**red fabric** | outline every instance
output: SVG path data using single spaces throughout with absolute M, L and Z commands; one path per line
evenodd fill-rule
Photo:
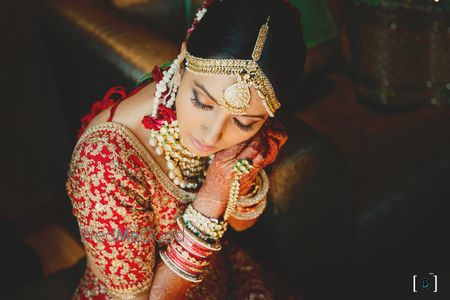
M 88 125 L 95 116 L 102 111 L 107 108 L 114 104 L 115 102 L 114 98 L 111 97 L 114 95 L 119 95 L 119 101 L 126 97 L 126 89 L 122 86 L 114 86 L 108 90 L 108 91 L 101 100 L 94 102 L 91 106 L 91 111 L 87 114 L 81 118 L 81 128 L 77 132 L 77 140 L 78 140 Z
M 88 114 L 84 115 L 81 119 L 81 128 L 77 130 L 77 141 L 85 130 L 88 125 L 97 114 L 106 109 L 112 106 L 111 111 L 109 117 L 107 121 L 110 122 L 119 103 L 123 100 L 135 94 L 148 84 L 150 82 L 145 82 L 135 88 L 127 95 L 126 90 L 123 86 L 115 86 L 110 88 L 101 100 L 94 102 L 91 106 L 91 110 Z M 116 100 L 113 96 L 117 97 Z M 157 68 L 157 66 L 154 67 Z
M 136 93 L 147 84 L 143 83 L 127 95 L 125 89 L 121 86 L 111 87 L 103 98 L 92 105 L 89 113 L 82 118 L 82 126 L 78 133 L 78 143 L 73 152 L 66 183 L 66 189 L 72 204 L 72 211 L 77 220 L 85 249 L 102 275 L 102 279 L 96 277 L 88 266 L 71 300 L 111 300 L 113 295 L 120 298 L 142 293 L 151 289 L 156 263 L 160 258 L 156 254 L 158 249 L 166 248 L 176 227 L 176 220 L 186 208 L 189 202 L 185 202 L 186 196 L 183 191 L 169 187 L 166 176 L 158 175 L 161 171 L 149 154 L 134 146 L 139 143 L 124 125 L 111 122 L 101 124 L 89 133 L 82 136 L 91 120 L 104 109 L 113 105 L 109 119 L 110 121 L 118 104 L 127 97 Z M 235 251 L 223 252 L 213 260 L 206 271 L 205 280 L 199 285 L 193 285 L 186 291 L 186 299 L 223 299 L 228 295 L 234 299 L 246 299 L 256 292 L 268 299 L 272 297 L 259 273 L 259 266 L 244 256 L 244 252 Z M 155 124 L 162 120 L 176 120 L 175 112 L 161 105 L 158 117 L 152 120 Z M 119 236 L 119 231 L 129 238 L 125 241 L 110 238 Z M 137 233 L 143 240 L 133 240 L 132 233 Z M 161 79 L 159 71 L 153 71 L 154 79 Z M 240 271 L 244 267 L 253 273 Z M 260 288 L 248 288 L 255 284 Z M 112 96 L 118 96 L 117 101 Z
M 84 287 L 86 283 L 82 281 L 74 299 L 110 299 L 109 295 L 125 293 L 142 292 L 149 289 L 152 282 L 156 256 L 156 247 L 166 246 L 176 226 L 176 219 L 186 208 L 189 203 L 181 203 L 181 195 L 174 196 L 170 190 L 160 182 L 161 178 L 154 174 L 160 169 L 150 167 L 145 154 L 134 147 L 135 139 L 122 125 L 109 122 L 96 127 L 94 131 L 82 136 L 74 151 L 70 165 L 66 188 L 73 207 L 72 211 L 78 222 L 85 250 L 94 258 L 94 262 L 103 276 L 103 281 L 97 284 L 103 287 L 103 292 L 99 291 L 98 298 L 89 296 L 89 290 Z M 111 237 L 124 236 L 128 229 L 128 240 L 115 240 L 111 241 Z M 142 238 L 135 242 L 131 241 L 133 232 Z M 100 241 L 98 234 L 105 235 Z
M 153 70 L 152 71 L 152 76 L 156 83 L 157 83 L 163 78 L 163 74 L 161 70 L 158 66 L 154 66 Z
M 156 241 L 146 236 L 147 241 L 134 241 L 130 239 L 122 240 L 119 236 L 125 236 L 129 238 L 134 234 L 142 235 L 139 229 L 146 228 L 150 230 L 153 226 L 153 213 L 146 208 L 150 199 L 150 190 L 142 190 L 141 183 L 127 172 L 132 172 L 141 176 L 144 170 L 133 159 L 133 151 L 126 148 L 131 146 L 124 143 L 114 132 L 96 132 L 88 137 L 81 140 L 76 149 L 76 154 L 73 159 L 67 186 L 68 194 L 73 204 L 73 213 L 77 218 L 83 243 L 87 252 L 91 254 L 105 281 L 108 291 L 112 294 L 118 294 L 124 292 L 141 292 L 149 289 L 152 282 Z
M 147 291 L 151 288 L 156 264 L 159 260 L 158 250 L 164 249 L 170 241 L 177 226 L 176 220 L 186 208 L 189 202 L 183 203 L 186 198 L 179 189 L 174 190 L 166 181 L 166 176 L 161 176 L 159 168 L 146 152 L 142 152 L 135 137 L 119 123 L 106 122 L 82 137 L 74 150 L 68 174 L 66 189 L 72 204 L 72 211 L 80 227 L 86 252 L 91 254 L 97 267 L 102 275 L 102 279 L 96 277 L 88 266 L 71 300 L 112 300 L 112 295 L 122 295 Z M 257 294 L 261 294 L 264 299 L 273 299 L 258 265 L 243 250 L 226 246 L 229 242 L 224 239 L 224 247 L 206 268 L 204 281 L 198 285 L 192 285 L 186 292 L 185 299 L 248 299 Z M 117 229 L 123 232 L 128 228 L 130 237 L 132 232 L 149 232 L 149 237 L 141 242 L 116 241 L 110 242 L 108 236 L 99 241 L 98 233 L 115 232 L 117 237 Z M 286 299 L 284 296 L 276 299 Z

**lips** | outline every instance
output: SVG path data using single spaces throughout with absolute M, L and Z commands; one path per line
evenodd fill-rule
M 203 144 L 196 139 L 191 135 L 189 135 L 191 141 L 195 148 L 202 152 L 207 152 L 211 151 L 215 149 L 215 147 L 209 146 L 207 146 Z

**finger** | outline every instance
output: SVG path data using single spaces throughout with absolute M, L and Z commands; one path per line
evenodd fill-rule
M 284 130 L 277 130 L 269 129 L 268 132 L 268 136 L 271 137 L 275 138 L 279 140 L 286 140 L 288 135 L 287 136 L 287 132 Z
M 265 167 L 270 164 L 273 163 L 278 155 L 279 151 L 281 147 L 279 139 L 271 138 L 268 140 L 269 150 L 267 154 L 264 158 L 263 165 L 263 167 Z M 285 141 L 280 141 L 283 142 Z
M 260 166 L 264 158 L 267 154 L 269 150 L 267 129 L 266 127 L 263 127 L 263 130 L 261 130 L 250 139 L 249 138 L 249 143 L 246 148 L 245 147 L 238 157 L 239 158 L 247 158 L 253 160 L 260 154 L 260 157 L 251 163 L 254 165 Z
M 216 153 L 214 158 L 215 158 L 216 161 L 222 161 L 226 162 L 227 161 L 231 161 L 235 159 L 236 157 L 242 150 L 245 146 L 244 144 L 236 144 L 232 146 L 231 146 L 220 151 Z
M 254 144 L 251 144 L 249 145 L 241 151 L 237 157 L 237 159 L 247 158 L 248 159 L 252 159 L 260 152 L 255 148 Z
M 268 139 L 269 145 L 276 147 L 277 151 L 278 150 L 286 143 L 288 137 L 284 134 L 281 134 L 277 135 L 270 135 Z
M 264 166 L 265 158 L 262 154 L 263 153 L 259 153 L 253 158 L 252 163 L 252 164 L 255 168 L 260 169 Z

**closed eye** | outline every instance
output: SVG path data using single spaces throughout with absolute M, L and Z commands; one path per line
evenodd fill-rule
M 210 111 L 214 109 L 214 107 L 209 105 L 204 104 L 198 100 L 198 96 L 197 91 L 194 90 L 193 93 L 194 93 L 194 97 L 190 99 L 194 107 L 195 107 L 199 109 L 207 111 Z M 233 118 L 233 123 L 240 129 L 244 131 L 249 131 L 253 130 L 253 124 L 256 123 L 257 122 L 252 123 L 252 124 L 246 125 L 239 121 L 237 118 Z
M 194 107 L 204 110 L 209 111 L 215 109 L 212 106 L 201 103 L 197 98 L 195 94 L 195 97 L 190 99 Z M 195 92 L 193 93 L 196 94 Z
M 240 128 L 240 129 L 245 131 L 249 131 L 253 130 L 253 124 L 255 123 L 253 123 L 249 125 L 245 125 L 238 120 L 239 119 L 233 118 L 233 120 L 236 126 Z

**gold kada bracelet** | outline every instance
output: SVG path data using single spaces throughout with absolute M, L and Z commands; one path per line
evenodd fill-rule
M 251 192 L 250 195 L 243 196 L 238 198 L 236 204 L 238 206 L 244 207 L 251 206 L 255 205 L 262 201 L 267 196 L 269 188 L 269 180 L 267 175 L 264 169 L 260 170 L 257 177 L 256 176 L 255 185 L 256 194 L 253 194 L 254 191 Z
M 267 199 L 265 197 L 263 200 L 258 203 L 255 207 L 251 208 L 239 208 L 239 207 L 231 214 L 235 219 L 242 220 L 249 220 L 254 219 L 260 216 L 264 211 L 266 207 L 267 203 Z
M 234 178 L 232 182 L 227 205 L 223 219 L 227 221 L 231 214 L 234 212 L 239 195 L 240 187 L 240 180 L 242 174 L 246 174 L 250 172 L 250 170 L 254 168 L 247 159 L 239 159 L 233 164 L 232 168 L 236 173 Z
M 221 238 L 227 229 L 227 223 L 223 220 L 218 220 L 218 219 L 205 216 L 194 208 L 191 203 L 186 209 L 183 214 L 182 217 L 184 221 L 188 221 L 198 230 L 214 239 L 218 239 Z

